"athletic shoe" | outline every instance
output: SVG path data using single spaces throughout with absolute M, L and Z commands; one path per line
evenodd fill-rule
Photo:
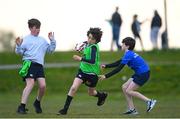
M 60 109 L 62 110 L 58 110 L 60 111 L 56 114 L 61 115 L 66 115 L 67 114 L 67 110 L 65 109 Z
M 153 108 L 155 105 L 157 101 L 152 99 L 153 100 L 148 101 L 147 104 L 147 112 L 150 112 Z
M 97 106 L 98 105 L 99 106 L 103 105 L 108 95 L 106 92 L 105 92 L 101 93 L 101 94 L 98 98 Z
M 129 114 L 135 115 L 140 114 L 134 109 L 130 109 L 132 110 L 127 110 L 127 111 L 122 114 L 124 114 L 131 115 Z
M 35 102 L 33 103 L 36 113 L 42 113 L 42 109 L 39 101 L 35 100 Z
M 18 105 L 17 113 L 22 114 L 27 114 L 28 109 L 23 108 L 25 107 L 19 106 Z

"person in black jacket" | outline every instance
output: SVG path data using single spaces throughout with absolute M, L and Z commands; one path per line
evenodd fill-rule
M 115 42 L 118 49 L 119 51 L 121 48 L 121 46 L 119 44 L 120 30 L 122 22 L 121 16 L 118 11 L 119 9 L 119 7 L 116 7 L 116 9 L 112 16 L 111 20 L 110 21 L 112 25 L 112 32 L 113 36 L 111 44 L 111 51 L 113 51 L 113 43 Z
M 151 40 L 153 47 L 153 49 L 158 49 L 157 41 L 158 37 L 159 30 L 162 24 L 162 21 L 160 16 L 158 12 L 157 11 L 156 9 L 154 12 L 154 16 L 151 23 L 151 35 L 150 33 Z

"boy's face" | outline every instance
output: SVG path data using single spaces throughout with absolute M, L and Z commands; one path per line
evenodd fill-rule
M 31 32 L 31 35 L 38 36 L 40 31 L 40 28 L 36 28 L 36 26 L 31 27 L 33 28 L 29 28 Z
M 125 43 L 122 43 L 122 50 L 124 51 L 128 50 L 129 46 L 126 46 Z
M 89 34 L 88 37 L 88 43 L 91 44 L 95 44 L 96 42 L 97 41 L 93 38 L 92 34 Z

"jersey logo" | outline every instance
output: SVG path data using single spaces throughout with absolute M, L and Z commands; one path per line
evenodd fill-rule
M 134 54 L 134 58 L 138 57 L 139 55 L 135 53 Z
M 77 76 L 81 78 L 82 77 L 80 74 Z
M 30 74 L 30 77 L 33 77 L 33 74 Z

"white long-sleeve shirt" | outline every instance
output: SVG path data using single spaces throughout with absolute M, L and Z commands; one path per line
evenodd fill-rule
M 22 60 L 29 60 L 33 62 L 34 62 L 44 65 L 44 58 L 47 51 L 47 53 L 51 53 L 55 50 L 56 46 L 56 41 L 54 39 L 50 40 L 50 44 L 42 37 L 38 36 L 28 35 L 27 36 L 23 38 L 23 41 L 21 45 L 16 45 L 15 51 L 17 54 L 21 54 L 23 56 Z

